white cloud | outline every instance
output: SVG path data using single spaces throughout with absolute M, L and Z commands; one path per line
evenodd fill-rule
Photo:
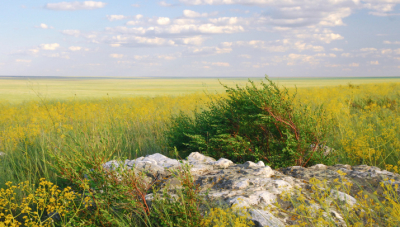
M 112 58 L 122 58 L 125 56 L 122 54 L 110 54 L 109 56 Z
M 17 59 L 14 61 L 21 63 L 29 63 L 33 60 L 21 59 Z
M 174 5 L 168 3 L 164 1 L 160 1 L 162 2 L 159 2 L 159 5 L 165 7 L 170 7 Z
M 223 67 L 228 67 L 231 65 L 227 62 L 209 62 L 203 61 L 202 63 L 206 65 L 218 66 Z M 204 68 L 210 68 L 208 67 L 210 66 L 206 67 Z
M 325 67 L 341 67 L 341 65 L 339 64 L 326 64 Z
M 324 33 L 310 34 L 305 33 L 303 34 L 299 34 L 295 36 L 298 38 L 304 39 L 309 38 L 319 40 L 323 42 L 328 43 L 328 44 L 335 40 L 341 40 L 345 38 L 339 34 L 332 33 L 326 32 L 322 32 Z
M 242 55 L 238 55 L 238 57 L 249 59 L 251 58 L 251 55 L 243 54 Z
M 375 48 L 361 48 L 360 51 L 367 52 L 374 52 L 378 50 Z
M 51 44 L 41 44 L 40 47 L 44 50 L 55 50 L 61 46 L 57 43 L 53 43 Z
M 399 45 L 400 43 L 400 41 L 385 41 L 382 43 L 387 44 L 394 44 Z
M 184 16 L 190 18 L 204 17 L 208 17 L 209 14 L 207 13 L 200 13 L 190 10 L 184 10 L 183 13 Z
M 357 63 L 352 63 L 347 66 L 351 67 L 359 67 L 359 64 Z
M 393 50 L 396 54 L 400 55 L 400 48 L 399 48 L 395 50 Z
M 28 52 L 32 54 L 37 54 L 39 51 L 40 50 L 36 48 L 34 49 L 29 49 Z
M 107 15 L 107 19 L 110 21 L 119 20 L 127 19 L 129 17 L 122 15 Z
M 49 26 L 43 23 L 42 22 L 39 26 L 35 26 L 36 28 L 47 29 L 53 29 L 53 27 L 51 26 Z
M 340 48 L 333 48 L 330 50 L 335 51 L 342 52 L 344 50 Z
M 239 24 L 241 21 L 244 25 L 245 24 L 248 22 L 242 18 L 234 17 L 222 17 L 218 18 L 212 18 L 208 20 L 214 24 L 223 25 L 230 25 Z
M 47 25 L 43 23 L 42 24 L 41 22 L 40 27 L 44 29 L 48 29 L 48 25 Z
M 50 3 L 46 4 L 45 8 L 52 10 L 72 10 L 70 11 L 77 10 L 88 10 L 101 8 L 105 7 L 106 3 L 102 2 L 90 1 L 85 1 L 81 2 L 76 1 L 72 2 L 66 2 L 54 3 Z
M 60 32 L 63 33 L 63 34 L 77 37 L 81 34 L 79 30 L 64 30 Z
M 370 61 L 369 63 L 372 65 L 379 65 L 379 62 L 377 61 Z
M 329 53 L 331 54 L 320 53 L 313 56 L 320 57 L 330 57 L 334 58 L 337 56 L 335 54 Z
M 67 54 L 69 53 L 63 52 L 61 53 L 45 54 L 42 56 L 53 58 L 57 58 L 70 59 L 69 55 Z
M 193 55 L 206 56 L 210 55 L 221 54 L 230 53 L 232 50 L 231 45 L 232 47 L 232 43 L 226 42 L 222 43 L 219 46 L 215 47 L 188 47 L 186 51 L 185 52 L 186 55 Z
M 183 44 L 188 45 L 192 45 L 199 46 L 204 42 L 205 38 L 201 36 L 192 36 L 194 37 L 182 38 L 177 39 L 177 41 L 182 43 Z
M 136 60 L 141 60 L 145 58 L 148 58 L 150 56 L 146 55 L 135 55 L 132 57 Z
M 314 46 L 310 44 L 303 43 L 299 41 L 294 44 L 295 48 L 296 49 L 300 51 L 309 50 L 316 51 L 314 52 L 319 52 L 324 51 L 324 47 L 320 46 Z
M 381 52 L 383 54 L 388 54 L 392 53 L 392 50 L 390 49 L 382 49 Z
M 78 51 L 82 49 L 82 47 L 76 46 L 71 46 L 70 45 L 69 50 L 74 51 Z
M 352 54 L 348 53 L 342 53 L 341 56 L 344 57 L 352 57 Z
M 168 55 L 159 55 L 156 57 L 161 59 L 168 60 L 172 60 L 176 59 L 176 56 Z
M 131 6 L 136 8 L 140 7 L 140 4 L 131 4 Z
M 112 47 L 120 47 L 122 45 L 118 43 L 114 43 L 109 45 Z
M 225 62 L 212 62 L 212 65 L 219 66 L 228 67 L 231 65 L 229 63 Z
M 115 35 L 110 38 L 106 37 L 102 38 L 101 42 L 105 42 L 107 43 L 114 44 L 116 43 L 121 45 L 122 46 L 171 46 L 176 45 L 174 41 L 162 38 L 157 37 L 153 38 L 149 38 L 140 36 L 130 35 Z
M 170 24 L 171 21 L 170 18 L 166 17 L 159 17 L 157 20 L 157 24 L 160 25 L 166 25 Z

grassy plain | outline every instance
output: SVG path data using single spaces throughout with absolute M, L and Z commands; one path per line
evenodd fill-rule
M 99 155 L 106 159 L 129 158 L 157 152 L 173 157 L 175 152 L 168 148 L 164 133 L 168 130 L 171 117 L 182 111 L 190 113 L 197 108 L 204 107 L 210 97 L 203 93 L 221 93 L 225 90 L 216 79 L 128 79 L 80 78 L 68 79 L 64 78 L 50 79 L 12 79 L 0 78 L 0 152 L 6 153 L 0 157 L 0 189 L 8 187 L 6 182 L 11 181 L 15 183 L 27 181 L 29 185 L 38 184 L 43 177 L 63 188 L 68 183 L 58 177 L 53 167 L 57 164 L 55 156 L 62 157 L 66 160 L 74 160 L 75 154 L 88 154 Z M 329 126 L 331 132 L 324 142 L 337 150 L 337 163 L 356 165 L 361 164 L 373 165 L 398 173 L 400 168 L 400 78 L 364 78 L 312 79 L 274 79 L 279 84 L 292 89 L 295 84 L 299 89 L 295 105 L 308 104 L 311 118 L 313 109 L 323 107 L 326 111 L 326 116 L 331 122 Z M 400 201 L 382 207 L 390 213 L 390 218 L 400 217 Z M 221 79 L 221 82 L 229 86 L 244 85 L 248 79 L 241 78 Z M 395 223 L 400 223 L 400 220 L 390 219 Z M 262 78 L 255 78 L 256 85 Z M 6 195 L 0 193 L 0 201 Z
M 7 101 L 13 103 L 20 103 L 24 101 L 38 100 L 38 94 L 49 100 L 94 99 L 98 99 L 107 97 L 118 98 L 140 96 L 148 96 L 153 97 L 157 96 L 172 95 L 174 96 L 191 93 L 220 93 L 225 91 L 216 78 L 100 78 L 48 77 L 44 78 L 38 77 L 0 77 L 0 101 Z M 400 78 L 272 78 L 272 80 L 280 85 L 288 87 L 315 87 L 345 85 L 349 83 L 356 84 L 391 82 L 400 82 Z M 231 86 L 238 84 L 242 86 L 247 83 L 248 78 L 220 78 L 221 83 Z M 264 78 L 250 78 L 257 83 Z

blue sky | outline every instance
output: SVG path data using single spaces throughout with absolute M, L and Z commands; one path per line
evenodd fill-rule
M 267 74 L 272 77 L 293 77 L 400 76 L 400 0 L 176 0 L 154 1 L 145 0 L 133 1 L 116 0 L 112 1 L 86 1 L 0 0 L 0 75 L 43 76 L 62 76 L 175 77 L 261 77 Z

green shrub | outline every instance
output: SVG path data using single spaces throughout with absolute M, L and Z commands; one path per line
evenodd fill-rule
M 296 94 L 290 95 L 286 88 L 280 88 L 266 77 L 267 83 L 261 81 L 261 86 L 257 86 L 249 80 L 250 84 L 245 87 L 228 88 L 225 84 L 226 95 L 212 100 L 204 110 L 194 113 L 194 119 L 183 113 L 173 118 L 168 135 L 170 147 L 176 147 L 185 154 L 191 152 L 198 151 L 215 158 L 225 157 L 235 162 L 254 161 L 265 161 L 275 168 L 293 165 L 305 166 L 326 161 L 321 152 L 317 152 L 319 146 L 324 143 L 325 130 L 323 121 L 324 117 L 324 112 L 322 108 L 312 109 L 307 106 L 301 105 L 296 109 L 293 103 Z

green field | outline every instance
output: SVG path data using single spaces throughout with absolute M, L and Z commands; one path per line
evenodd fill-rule
M 99 77 L 93 78 L 65 77 L 48 77 L 44 78 L 38 77 L 0 77 L 0 100 L 15 103 L 32 100 L 38 100 L 38 95 L 46 99 L 56 99 L 60 100 L 77 99 L 92 99 L 103 98 L 108 96 L 113 98 L 122 97 L 143 96 L 178 95 L 199 92 L 207 92 L 212 93 L 224 91 L 217 78 L 103 78 Z M 280 85 L 288 87 L 312 87 L 342 85 L 347 85 L 348 83 L 357 84 L 391 82 L 400 82 L 400 77 L 393 78 L 271 78 Z M 223 78 L 219 80 L 230 87 L 236 84 L 243 85 L 247 82 L 247 78 Z M 264 78 L 251 78 L 255 81 L 259 81 Z

